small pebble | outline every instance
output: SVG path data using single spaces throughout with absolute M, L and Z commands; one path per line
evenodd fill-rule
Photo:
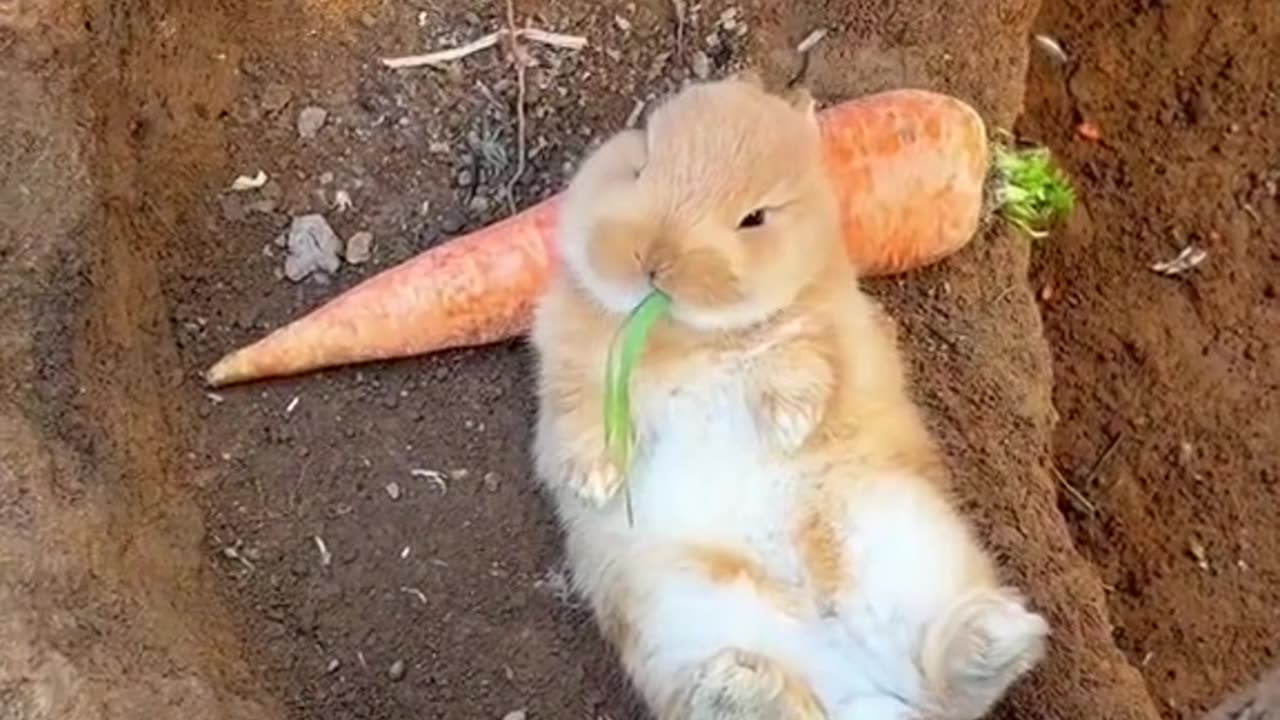
M 274 83 L 266 87 L 263 92 L 260 101 L 261 108 L 269 113 L 274 113 L 283 109 L 288 103 L 292 96 L 292 92 L 288 86 L 282 84 Z
M 471 186 L 473 182 L 473 175 L 470 169 L 464 168 L 458 171 L 455 177 L 456 182 L 458 187 L 466 188 Z
M 338 254 L 342 249 L 342 243 L 322 215 L 315 214 L 295 217 L 288 231 L 286 241 L 289 251 L 284 264 L 284 275 L 294 282 L 298 282 L 310 275 L 327 280 L 323 273 L 334 273 L 339 269 L 341 261 Z
M 707 54 L 699 50 L 693 53 L 691 61 L 691 69 L 695 77 L 700 80 L 706 80 L 710 77 L 711 71 L 711 62 Z
M 327 673 L 332 673 L 338 670 L 341 664 L 337 658 L 333 658 L 327 663 L 326 670 Z
M 525 710 L 521 709 L 522 710 L 516 710 L 508 713 L 503 716 L 503 720 L 527 720 L 527 714 Z
M 347 241 L 344 256 L 347 262 L 354 265 L 358 265 L 368 261 L 371 256 L 374 237 L 369 231 L 360 231 L 352 235 Z
M 296 128 L 299 136 L 304 139 L 314 138 L 325 123 L 327 118 L 327 110 L 316 106 L 310 106 L 301 110 L 298 116 Z
M 456 212 L 448 212 L 441 220 L 441 229 L 447 234 L 451 235 L 460 231 L 464 225 L 463 219 Z
M 486 213 L 491 208 L 491 201 L 486 197 L 482 195 L 476 195 L 471 200 L 468 207 L 470 211 L 478 215 Z
M 482 483 L 487 492 L 494 493 L 498 491 L 500 483 L 500 476 L 496 473 L 491 471 L 485 473 L 482 479 Z
M 623 32 L 629 32 L 632 28 L 632 23 L 625 18 L 619 15 L 615 15 L 614 21 L 619 30 Z
M 391 500 L 398 500 L 401 496 L 401 489 L 397 482 L 392 481 L 387 484 L 385 488 L 386 491 Z
M 391 664 L 387 672 L 389 679 L 396 681 L 403 679 L 406 673 L 406 667 L 403 660 L 397 660 Z

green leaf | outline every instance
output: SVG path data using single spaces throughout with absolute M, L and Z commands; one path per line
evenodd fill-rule
M 632 420 L 630 388 L 631 377 L 653 326 L 670 309 L 671 297 L 655 289 L 633 309 L 611 343 L 606 368 L 604 414 L 606 448 L 622 473 L 626 474 L 629 469 L 635 442 L 635 432 Z M 625 486 L 628 521 L 633 522 L 629 487 Z
M 1076 201 L 1075 192 L 1067 176 L 1055 163 L 1048 149 L 1040 147 L 1019 149 L 1011 149 L 998 144 L 994 151 L 995 167 L 1001 181 L 998 191 L 998 209 L 1005 218 L 1033 237 L 1044 237 L 1052 223 L 1072 212 Z

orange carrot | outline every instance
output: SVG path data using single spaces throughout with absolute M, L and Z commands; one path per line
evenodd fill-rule
M 207 383 L 217 386 L 347 364 L 419 355 L 450 348 L 481 345 L 520 336 L 529 328 L 535 300 L 547 281 L 556 253 L 556 227 L 560 196 L 555 196 L 507 219 L 431 249 L 365 281 L 270 335 L 219 360 L 206 374 Z M 866 276 L 899 273 L 931 263 L 962 248 L 978 230 L 990 160 L 984 122 L 971 107 L 952 97 L 919 90 L 894 90 L 848 101 L 821 112 L 827 166 L 840 199 L 846 245 L 851 259 Z
M 839 201 L 845 244 L 851 259 L 865 276 L 898 274 L 933 263 L 961 249 L 978 231 L 990 161 L 986 126 L 975 110 L 953 97 L 917 90 L 902 90 L 885 92 L 846 102 L 823 111 L 824 154 Z

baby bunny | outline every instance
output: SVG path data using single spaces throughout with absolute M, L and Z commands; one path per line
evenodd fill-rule
M 641 696 L 659 720 L 972 720 L 984 715 L 1043 654 L 1049 626 L 998 578 L 994 564 L 948 499 L 942 462 L 909 393 L 892 322 L 860 288 L 842 247 L 833 192 L 824 169 L 814 104 L 806 92 L 772 95 L 752 74 L 688 87 L 658 107 L 643 128 L 618 132 L 589 156 L 569 185 L 561 228 L 562 260 L 537 309 L 532 339 L 538 360 L 539 415 L 534 446 L 537 475 L 553 500 L 563 527 L 574 586 L 585 598 Z M 671 298 L 670 314 L 654 327 L 634 375 L 631 401 L 637 448 L 631 467 L 622 469 L 606 451 L 603 412 L 605 371 L 611 340 L 628 312 L 655 288 Z

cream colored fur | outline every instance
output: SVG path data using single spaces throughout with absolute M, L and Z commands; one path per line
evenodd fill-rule
M 692 86 L 658 108 L 643 130 L 620 132 L 590 156 L 570 186 L 562 231 L 564 263 L 538 307 L 532 340 L 538 355 L 540 408 L 535 445 L 536 467 L 562 521 L 575 588 L 586 598 L 640 693 L 659 720 L 966 720 L 983 715 L 1042 655 L 1049 627 L 997 578 L 993 564 L 947 498 L 941 461 L 908 393 L 891 320 L 861 291 L 843 250 L 812 103 L 804 93 L 778 98 L 749 77 Z M 655 285 L 673 297 L 673 314 L 656 327 L 632 383 L 638 457 L 625 475 L 604 452 L 603 383 L 608 346 L 625 313 Z M 633 503 L 634 525 L 628 524 L 623 481 Z

